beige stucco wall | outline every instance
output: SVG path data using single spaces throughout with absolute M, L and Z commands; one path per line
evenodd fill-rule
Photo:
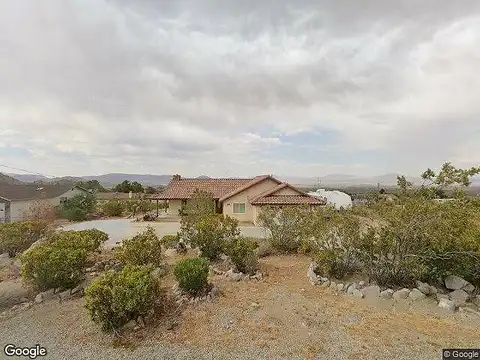
M 167 213 L 170 215 L 179 215 L 179 211 L 182 205 L 182 200 L 169 200 L 168 203 L 168 208 Z
M 24 212 L 28 210 L 35 202 L 37 200 L 28 200 L 24 201 L 11 201 L 11 221 L 19 221 L 23 219 Z M 74 190 L 70 190 L 55 198 L 45 199 L 51 206 L 56 206 L 60 205 L 60 198 L 65 197 L 70 198 L 76 195 L 85 193 L 83 191 L 76 188 L 72 189 Z
M 224 201 L 222 205 L 223 207 L 223 214 L 227 215 L 236 219 L 242 222 L 254 222 L 255 217 L 254 212 L 254 206 L 249 203 L 248 198 L 252 198 L 279 185 L 276 182 L 270 179 L 267 179 L 232 197 Z M 233 214 L 233 203 L 245 203 L 246 207 L 246 211 L 245 214 Z

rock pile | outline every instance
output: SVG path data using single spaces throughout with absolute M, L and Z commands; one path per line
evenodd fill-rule
M 176 283 L 172 288 L 172 292 L 177 298 L 176 303 L 180 305 L 185 304 L 197 304 L 206 301 L 210 301 L 214 299 L 219 296 L 220 292 L 217 286 L 212 284 L 208 284 L 206 291 L 200 294 L 195 295 L 183 292 Z
M 328 287 L 337 292 L 344 292 L 349 295 L 359 298 L 374 298 L 391 299 L 395 301 L 400 301 L 404 300 L 417 301 L 424 299 L 428 296 L 435 297 L 438 302 L 438 307 L 453 312 L 458 308 L 473 305 L 480 308 L 480 295 L 474 296 L 475 287 L 465 280 L 457 276 L 451 275 L 447 276 L 444 281 L 446 290 L 439 289 L 426 283 L 419 281 L 416 282 L 416 288 L 411 289 L 403 288 L 398 290 L 388 289 L 381 289 L 376 285 L 365 286 L 364 282 L 346 284 L 342 283 L 337 283 L 324 277 L 321 277 L 315 273 L 315 264 L 311 263 L 306 274 L 311 285 L 319 285 L 323 287 Z M 449 292 L 447 290 L 454 290 Z
M 222 270 L 212 266 L 211 265 L 210 270 L 213 275 L 222 276 L 226 278 L 230 281 L 235 282 L 244 281 L 248 281 L 252 280 L 259 281 L 263 280 L 263 274 L 259 271 L 252 275 L 245 274 L 241 272 L 237 272 L 232 268 L 231 268 L 227 271 L 222 271 Z

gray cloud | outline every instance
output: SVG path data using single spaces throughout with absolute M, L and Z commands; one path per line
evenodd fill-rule
M 480 86 L 480 5 L 479 1 L 398 1 L 394 4 L 380 0 L 356 1 L 221 1 L 217 0 L 187 1 L 119 0 L 47 1 L 20 0 L 0 3 L 0 130 L 7 130 L 0 143 L 0 160 L 38 170 L 38 160 L 44 161 L 45 172 L 78 173 L 75 161 L 82 164 L 82 173 L 115 171 L 198 172 L 253 174 L 267 168 L 274 172 L 290 171 L 307 174 L 338 169 L 354 172 L 378 173 L 397 170 L 366 158 L 363 164 L 351 165 L 350 158 L 362 151 L 375 151 L 379 154 L 394 154 L 405 172 L 436 165 L 428 161 L 454 160 L 463 165 L 480 162 L 472 153 L 479 153 L 480 133 L 480 105 L 476 99 Z M 301 132 L 335 132 L 337 143 L 329 146 L 333 155 L 341 154 L 344 160 L 334 164 L 308 164 L 300 159 L 287 165 L 275 151 L 285 146 L 277 135 Z M 29 159 L 7 152 L 12 145 L 27 149 L 35 156 Z M 199 158 L 211 165 L 199 164 Z M 73 161 L 64 160 L 70 154 Z

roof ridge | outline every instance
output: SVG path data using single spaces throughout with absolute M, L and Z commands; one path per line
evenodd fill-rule
M 243 186 L 242 186 L 223 196 L 218 201 L 222 202 L 235 195 L 269 178 L 280 184 L 281 184 L 281 181 L 275 178 L 270 175 L 263 175 L 255 177 L 252 181 L 251 181 Z

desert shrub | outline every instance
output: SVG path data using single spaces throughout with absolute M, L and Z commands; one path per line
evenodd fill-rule
M 178 246 L 179 238 L 179 234 L 175 235 L 167 234 L 169 235 L 164 235 L 161 240 L 162 245 L 166 248 L 176 248 L 177 244 Z
M 211 193 L 196 189 L 186 204 L 182 206 L 178 213 L 181 215 L 181 235 L 185 242 L 189 243 L 195 232 L 195 225 L 203 219 L 208 218 L 215 215 L 215 202 Z
M 109 200 L 102 205 L 102 210 L 105 214 L 107 216 L 122 216 L 125 210 L 125 202 L 120 200 Z
M 22 222 L 17 222 L 0 224 L 0 254 L 7 252 L 11 258 L 13 257 L 29 248 L 32 244 L 48 235 L 51 230 L 46 221 L 26 221 Z
M 258 268 L 258 259 L 255 250 L 257 247 L 257 243 L 250 239 L 243 237 L 238 237 L 230 242 L 227 246 L 225 251 L 227 255 L 228 255 L 238 271 L 247 274 L 253 274 Z
M 77 247 L 79 248 L 58 246 L 58 244 L 49 242 L 37 246 L 21 255 L 22 267 L 22 276 L 25 281 L 30 283 L 40 290 L 52 289 L 66 289 L 75 287 L 84 277 L 84 271 L 88 252 L 85 248 Z
M 316 261 L 317 268 L 316 271 L 320 274 L 326 276 L 332 276 L 338 279 L 342 278 L 348 274 L 353 273 L 359 267 L 358 248 L 362 237 L 359 219 L 354 214 L 348 213 L 338 213 L 329 208 L 316 210 L 309 215 L 309 234 L 311 237 L 307 243 L 311 250 Z
M 87 229 L 89 230 L 73 231 L 75 230 L 63 231 L 59 231 L 53 234 L 48 238 L 48 242 L 56 246 L 67 248 L 84 249 L 88 252 L 93 252 L 98 251 L 104 242 L 108 240 L 108 234 L 97 229 Z
M 175 266 L 174 270 L 174 274 L 176 278 L 179 283 L 179 286 L 183 291 L 195 294 L 202 290 L 206 287 L 208 283 L 209 261 L 204 258 L 195 258 L 191 259 L 185 259 L 178 262 Z
M 148 265 L 146 266 L 127 266 L 118 272 L 108 272 L 102 277 L 96 280 L 86 288 L 85 295 L 86 307 L 92 320 L 101 326 L 104 331 L 112 331 L 120 328 L 131 320 L 136 319 L 140 316 L 146 316 L 154 307 L 155 301 L 157 297 L 159 288 L 158 282 L 150 275 L 154 266 Z
M 273 207 L 262 209 L 259 218 L 260 224 L 269 230 L 269 236 L 268 240 L 276 251 L 283 253 L 290 253 L 297 252 L 305 236 L 305 225 L 308 215 L 308 209 L 301 207 L 287 207 L 280 209 Z
M 60 205 L 59 210 L 59 214 L 63 217 L 71 221 L 81 221 L 85 220 L 95 211 L 96 207 L 96 197 L 92 194 L 80 194 L 68 199 Z
M 201 250 L 201 255 L 213 261 L 218 259 L 219 255 L 224 252 L 228 242 L 238 237 L 240 233 L 237 220 L 227 216 L 217 215 L 209 215 L 211 216 L 201 218 L 197 222 L 193 224 L 191 229 L 188 229 L 188 242 L 193 248 L 197 247 Z
M 43 221 L 51 223 L 57 218 L 55 207 L 51 204 L 49 200 L 45 199 L 37 199 L 32 201 L 31 205 L 27 208 L 21 212 L 23 221 Z
M 151 226 L 148 226 L 146 230 L 128 239 L 123 240 L 121 246 L 115 249 L 115 258 L 126 265 L 143 265 L 152 264 L 159 267 L 162 263 L 162 244 L 154 230 Z
M 274 249 L 269 241 L 264 241 L 259 244 L 259 245 L 255 250 L 257 257 L 261 258 L 273 255 L 276 253 L 275 249 Z

